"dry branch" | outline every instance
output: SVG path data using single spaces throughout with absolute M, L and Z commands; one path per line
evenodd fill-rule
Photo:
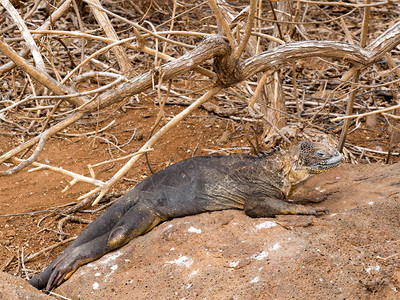
M 233 51 L 232 55 L 232 59 L 235 60 L 239 59 L 246 47 L 249 41 L 253 27 L 256 7 L 256 0 L 250 0 L 250 11 L 248 16 L 247 23 L 245 30 L 244 36 L 238 47 Z
M 0 163 L 1 163 L 11 158 L 21 152 L 33 146 L 40 141 L 41 137 L 45 135 L 49 136 L 50 137 L 56 133 L 70 125 L 81 118 L 87 114 L 83 113 L 85 112 L 79 111 L 57 124 L 35 137 L 23 143 L 17 147 L 11 150 L 4 154 L 0 157 Z M 1 172 L 0 175 L 2 175 Z
M 76 237 L 71 237 L 62 241 L 47 247 L 43 249 L 36 253 L 32 254 L 25 258 L 25 262 L 27 262 L 41 255 L 42 254 L 47 252 L 62 245 L 70 242 L 76 239 Z
M 50 28 L 51 24 L 60 18 L 70 6 L 72 2 L 72 0 L 64 0 L 66 1 L 62 2 L 59 8 L 55 10 L 43 24 L 43 25 L 38 28 L 38 30 L 45 30 Z M 17 65 L 12 61 L 0 67 L 0 76 L 14 68 Z M 24 48 L 19 55 L 23 57 L 24 57 L 29 53 L 29 49 L 28 48 Z M 34 39 L 38 39 L 42 36 L 40 35 L 34 35 Z
M 231 50 L 235 49 L 236 45 L 236 43 L 231 31 L 220 10 L 215 0 L 208 0 L 208 2 L 210 6 L 214 13 L 214 15 L 216 19 L 218 27 L 219 35 L 225 34 L 229 42 L 229 43 Z
M 107 13 L 107 14 L 127 23 L 127 24 L 131 25 L 138 30 L 144 31 L 145 32 L 151 36 L 152 36 L 160 40 L 184 47 L 190 49 L 194 49 L 195 47 L 190 45 L 172 40 L 164 37 L 158 34 L 147 29 L 135 22 L 133 22 L 114 13 L 106 9 L 91 2 L 90 4 L 94 7 L 100 11 Z M 84 0 L 84 1 L 89 3 L 89 1 L 88 0 Z
M 4 154 L 0 158 L 0 163 L 10 158 L 24 150 L 32 146 L 39 141 L 42 135 L 45 134 L 49 137 L 81 118 L 92 111 L 109 106 L 109 105 L 146 90 L 152 86 L 153 80 L 157 83 L 160 75 L 162 74 L 165 81 L 173 78 L 179 74 L 190 70 L 199 65 L 203 62 L 217 55 L 224 55 L 227 51 L 227 45 L 221 37 L 212 35 L 207 37 L 200 46 L 177 59 L 161 66 L 157 69 L 136 77 L 126 83 L 122 84 L 116 89 L 112 89 L 99 96 L 96 102 L 89 103 L 85 102 L 86 106 L 61 122 L 50 128 L 40 135 L 26 142 Z M 16 61 L 19 62 L 19 56 L 12 51 L 17 57 Z M 20 59 L 22 63 L 27 64 L 21 57 Z M 36 70 L 33 66 L 29 66 L 34 70 Z M 59 82 L 53 80 L 56 84 Z M 81 99 L 79 98 L 71 98 L 74 99 Z
M 18 13 L 16 9 L 14 7 L 8 0 L 0 0 L 0 2 L 3 6 L 8 12 L 13 19 L 15 23 L 18 27 L 21 32 L 22 37 L 23 37 L 27 44 L 27 45 L 31 52 L 35 61 L 36 67 L 43 71 L 45 71 L 45 65 L 41 55 L 39 49 L 29 31 L 24 21 Z
M 64 192 L 78 181 L 84 182 L 97 186 L 101 186 L 105 183 L 103 181 L 95 179 L 95 178 L 88 177 L 60 168 L 36 162 L 32 162 L 31 164 L 35 166 L 36 166 L 36 168 L 30 169 L 29 172 L 33 172 L 43 170 L 50 170 L 54 172 L 69 176 L 73 178 L 73 179 L 70 183 L 63 191 Z M 12 158 L 10 162 L 17 163 L 22 163 L 26 161 L 21 159 L 16 158 Z
M 20 162 L 17 166 L 6 171 L 0 171 L 0 176 L 7 175 L 11 175 L 21 170 L 25 167 L 28 166 L 34 162 L 39 156 L 48 138 L 48 134 L 42 134 L 38 143 L 38 145 L 31 156 L 27 159 Z
M 332 2 L 328 1 L 324 1 L 304 0 L 295 0 L 298 2 L 316 5 L 323 5 L 340 6 L 355 7 L 359 8 L 368 7 L 375 7 L 388 5 L 396 3 L 399 3 L 399 1 L 393 0 L 383 1 L 379 2 L 375 2 L 371 4 L 367 4 L 349 3 L 341 1 L 337 2 L 333 1 Z
M 201 105 L 212 97 L 219 92 L 223 88 L 219 86 L 214 87 L 195 102 L 173 118 L 165 125 L 152 137 L 144 144 L 138 152 L 142 153 L 133 157 L 109 180 L 106 183 L 102 188 L 98 188 L 93 190 L 85 195 L 82 196 L 78 199 L 83 199 L 100 191 L 99 195 L 93 203 L 93 205 L 97 204 L 112 186 L 121 178 L 126 174 L 126 173 L 142 155 L 173 127 L 192 112 Z
M 366 45 L 368 34 L 368 30 L 370 15 L 370 7 L 364 7 L 364 13 L 362 29 L 360 45 L 361 47 L 365 47 Z M 346 138 L 349 126 L 350 126 L 350 119 L 346 119 L 343 125 L 338 145 L 338 151 L 342 152 Z M 356 89 L 353 89 L 348 97 L 348 101 L 346 111 L 346 115 L 351 115 L 353 111 L 354 102 L 356 94 Z M 360 69 L 357 69 L 353 77 L 353 83 L 357 84 L 359 80 L 361 71 Z M 370 4 L 372 0 L 367 0 L 365 4 Z
M 96 19 L 103 29 L 108 37 L 114 40 L 118 40 L 118 37 L 106 13 L 97 9 L 94 5 L 101 6 L 100 0 L 87 0 L 92 11 Z M 122 47 L 118 46 L 113 48 L 113 50 L 116 56 L 123 73 L 127 72 L 132 69 L 132 66 L 127 55 Z
M 400 104 L 398 105 L 392 106 L 387 108 L 376 110 L 370 112 L 359 114 L 343 116 L 344 117 L 339 117 L 331 119 L 331 122 L 334 122 L 342 120 L 356 118 L 360 118 L 376 114 L 384 113 L 389 111 L 393 111 L 397 109 L 400 109 Z
M 210 35 L 205 37 L 204 41 L 196 48 L 177 59 L 160 66 L 160 67 L 131 79 L 130 82 L 126 83 L 120 85 L 117 90 L 111 90 L 99 96 L 99 107 L 102 108 L 143 91 L 151 87 L 154 79 L 154 84 L 158 84 L 158 80 L 162 76 L 164 81 L 172 79 L 178 75 L 193 69 L 196 66 L 200 65 L 207 60 L 218 56 L 222 56 L 228 54 L 228 48 L 226 43 L 223 38 L 217 35 Z
M 5 43 L 1 37 L 0 39 L 0 51 L 2 52 L 16 64 L 17 66 L 30 75 L 37 81 L 45 86 L 54 93 L 58 95 L 62 95 L 74 92 L 70 88 L 58 82 L 45 72 L 35 67 L 30 64 Z M 79 105 L 84 104 L 84 100 L 79 101 L 77 100 L 70 100 L 76 103 L 73 103 Z

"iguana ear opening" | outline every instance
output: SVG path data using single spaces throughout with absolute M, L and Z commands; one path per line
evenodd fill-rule
M 305 165 L 304 160 L 305 159 L 299 158 L 296 160 L 295 159 L 294 166 L 295 164 L 295 169 L 299 169 Z

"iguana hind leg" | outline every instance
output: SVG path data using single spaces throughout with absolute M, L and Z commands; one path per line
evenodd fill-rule
M 252 217 L 273 217 L 280 214 L 288 214 L 309 215 L 313 215 L 318 216 L 319 212 L 327 213 L 329 212 L 326 208 L 322 207 L 318 207 L 306 206 L 287 202 L 283 200 L 276 198 L 264 195 L 260 193 L 251 195 L 247 198 L 245 202 L 244 209 L 246 214 Z
M 141 203 L 138 203 L 129 210 L 114 227 L 111 232 L 108 239 L 108 245 L 113 248 L 118 248 L 122 246 L 128 242 L 132 239 L 138 236 L 151 230 L 155 226 L 164 220 L 155 211 L 151 209 L 147 206 Z
M 95 260 L 109 252 L 122 246 L 135 237 L 144 233 L 150 230 L 162 220 L 145 205 L 138 203 L 131 207 L 119 220 L 115 225 L 106 232 L 101 235 L 97 235 L 93 232 L 93 238 L 89 240 L 86 238 L 86 243 L 81 243 L 73 247 L 69 247 L 41 273 L 28 281 L 33 285 L 39 289 L 45 288 L 48 292 L 70 277 L 76 270 L 80 266 Z M 90 229 L 93 231 L 98 227 Z
M 63 260 L 65 256 L 69 255 L 76 248 L 91 241 L 92 241 L 101 236 L 106 235 L 104 238 L 106 243 L 110 232 L 121 219 L 121 217 L 133 206 L 126 195 L 125 199 L 121 199 L 113 205 L 101 215 L 94 220 L 90 225 L 85 228 L 73 242 L 48 266 L 39 274 L 28 280 L 30 284 L 38 289 L 45 289 L 49 279 L 53 272 L 53 270 L 59 261 Z

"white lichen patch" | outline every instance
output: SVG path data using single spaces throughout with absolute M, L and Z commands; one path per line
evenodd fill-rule
M 109 262 L 114 260 L 123 254 L 121 253 L 123 252 L 118 251 L 117 252 L 110 254 L 103 259 L 104 260 L 99 261 L 99 263 L 105 265 L 103 264 L 108 264 Z
M 110 276 L 118 269 L 118 265 L 116 264 L 115 264 L 111 266 L 110 269 L 111 271 L 107 274 L 104 276 L 104 281 L 106 282 L 109 276 Z
M 250 283 L 256 283 L 260 281 L 260 279 L 257 275 L 255 278 L 250 281 Z
M 273 221 L 265 221 L 265 222 L 258 224 L 254 227 L 256 227 L 256 230 L 265 229 L 267 229 L 277 226 L 277 223 Z
M 318 192 L 322 192 L 321 193 L 326 191 L 327 190 L 321 187 L 316 187 L 315 190 L 320 191 Z
M 192 258 L 184 256 L 181 256 L 177 259 L 172 261 L 168 261 L 165 263 L 170 264 L 174 264 L 180 267 L 190 267 L 193 263 L 194 262 Z
M 200 234 L 202 231 L 201 229 L 198 229 L 192 226 L 188 229 L 188 232 Z
M 188 279 L 189 277 L 189 279 L 195 275 L 199 272 L 199 269 L 196 270 L 189 274 Z
M 234 268 L 238 266 L 239 265 L 239 261 L 232 261 L 234 262 L 230 262 L 229 265 L 231 268 Z
M 374 266 L 376 267 L 370 266 L 368 267 L 364 270 L 368 273 L 369 273 L 373 270 L 378 271 L 380 270 L 380 266 L 378 265 Z
M 102 276 L 101 275 L 101 273 L 99 272 L 97 272 L 93 275 L 96 277 Z
M 275 243 L 272 247 L 269 248 L 270 251 L 276 251 L 281 248 L 281 245 L 279 243 Z
M 118 269 L 118 265 L 116 264 L 112 266 L 111 269 L 113 271 L 117 270 Z
M 253 255 L 252 258 L 253 258 L 257 260 L 261 260 L 267 257 L 268 257 L 268 252 L 264 251 L 263 251 L 258 254 Z
M 91 263 L 87 264 L 87 266 L 94 269 L 94 270 L 98 270 L 100 268 L 94 263 Z
M 94 282 L 92 286 L 93 288 L 93 290 L 97 290 L 99 286 L 99 283 L 98 282 Z

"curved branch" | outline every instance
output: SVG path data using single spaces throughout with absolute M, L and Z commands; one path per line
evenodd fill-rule
M 341 42 L 329 41 L 306 41 L 302 42 L 295 42 L 282 45 L 268 51 L 263 52 L 244 61 L 242 65 L 243 69 L 240 78 L 242 80 L 262 71 L 277 67 L 293 60 L 310 57 L 326 57 L 342 59 L 349 61 L 355 64 L 367 64 L 371 55 L 370 52 L 358 46 Z
M 384 32 L 369 45 L 365 48 L 355 45 L 342 42 L 330 41 L 306 41 L 289 43 L 277 47 L 269 51 L 264 52 L 245 60 L 242 64 L 242 68 L 241 73 L 237 79 L 239 81 L 243 80 L 259 72 L 274 68 L 293 60 L 309 57 L 326 57 L 339 59 L 343 59 L 356 65 L 369 65 L 379 60 L 389 51 L 393 49 L 400 44 L 400 23 L 399 21 Z
M 44 133 L 40 135 L 40 137 L 39 142 L 37 147 L 33 153 L 28 159 L 24 160 L 17 165 L 17 166 L 6 171 L 0 171 L 0 176 L 11 175 L 19 171 L 25 167 L 31 165 L 37 158 L 40 154 L 49 136 L 48 133 Z

